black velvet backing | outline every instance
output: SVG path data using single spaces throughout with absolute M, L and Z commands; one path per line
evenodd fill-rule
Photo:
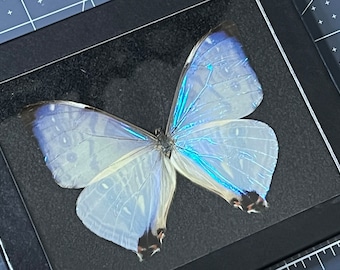
M 0 143 L 3 148 L 33 219 L 49 259 L 54 269 L 172 269 L 252 234 L 317 204 L 340 192 L 340 179 L 336 168 L 310 114 L 254 1 L 243 0 L 239 1 L 233 0 L 227 1 L 215 0 L 203 5 L 72 57 L 33 73 L 1 85 L 1 118 Z M 84 227 L 75 214 L 75 203 L 80 190 L 61 189 L 53 180 L 34 141 L 16 116 L 23 106 L 37 101 L 58 99 L 73 100 L 97 107 L 122 118 L 152 132 L 155 128 L 165 126 L 178 78 L 185 60 L 197 40 L 211 28 L 225 20 L 232 20 L 238 25 L 244 49 L 263 86 L 264 101 L 249 118 L 260 120 L 267 123 L 275 130 L 280 146 L 278 163 L 267 199 L 271 207 L 262 214 L 248 215 L 232 207 L 219 197 L 193 184 L 179 174 L 177 188 L 168 218 L 168 227 L 162 251 L 147 261 L 140 264 L 135 254 L 96 236 Z

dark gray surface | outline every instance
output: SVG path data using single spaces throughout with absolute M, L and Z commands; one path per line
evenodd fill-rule
M 12 177 L 10 170 L 3 154 L 2 149 L 0 149 L 0 230 L 0 237 L 7 256 L 14 269 L 35 269 L 38 267 L 41 269 L 48 269 L 48 263 L 37 237 L 22 200 L 18 192 Z M 8 269 L 3 252 L 0 249 L 0 269 Z
M 222 1 L 215 1 L 79 55 L 14 81 L 4 84 L 0 87 L 2 107 L 1 115 L 2 119 L 8 118 L 1 125 L 0 140 L 26 201 L 53 266 L 57 269 L 130 268 L 171 269 L 254 233 L 321 202 L 339 193 L 340 189 L 339 175 L 292 78 L 286 67 L 255 3 L 245 1 L 231 1 L 230 5 Z M 168 229 L 162 251 L 149 261 L 140 264 L 134 254 L 95 236 L 82 225 L 75 213 L 75 201 L 80 191 L 60 189 L 54 182 L 34 142 L 23 129 L 19 120 L 14 116 L 23 105 L 41 100 L 56 99 L 75 100 L 98 107 L 151 131 L 157 127 L 165 125 L 175 87 L 183 64 L 193 45 L 207 30 L 225 19 L 233 20 L 238 24 L 245 50 L 263 86 L 265 96 L 262 104 L 250 117 L 271 124 L 277 135 L 280 147 L 278 164 L 267 199 L 271 207 L 262 215 L 247 215 L 231 207 L 220 198 L 192 184 L 178 175 L 178 185 L 168 219 Z
M 209 254 L 185 265 L 177 269 L 185 270 L 208 269 L 236 269 L 249 270 L 260 269 L 273 270 L 284 265 L 292 260 L 291 257 L 295 259 L 302 254 L 306 254 L 306 249 L 315 249 L 316 245 L 324 241 L 332 240 L 331 238 L 338 234 L 339 230 L 340 210 L 340 195 L 339 195 L 293 216 L 250 236 Z
M 95 8 L 43 28 L 29 34 L 2 44 L 0 50 L 0 83 L 10 80 L 25 73 L 38 69 L 53 62 L 59 61 L 68 56 L 96 45 L 109 39 L 113 39 L 146 24 L 153 22 L 204 1 L 200 0 L 141 0 L 137 1 L 131 0 L 113 0 Z
M 336 270 L 340 264 L 340 234 L 334 237 L 300 253 L 295 255 L 294 257 L 288 259 L 280 264 L 276 265 L 276 268 L 273 267 L 272 269 L 276 269 L 280 267 L 286 270 L 293 266 L 297 270 L 302 269 L 313 270 L 311 269 L 319 270 L 317 269 L 332 270 Z

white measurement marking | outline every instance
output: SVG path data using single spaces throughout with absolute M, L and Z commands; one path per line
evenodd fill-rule
M 336 254 L 333 248 L 334 247 L 330 247 L 330 248 L 332 252 L 333 256 L 336 256 Z
M 313 256 L 316 256 L 322 269 L 324 270 L 326 269 L 322 262 L 322 261 L 318 254 L 322 252 L 325 254 L 326 254 L 327 249 L 330 249 L 331 250 L 333 255 L 336 256 L 336 254 L 333 248 L 334 246 L 340 247 L 340 240 L 338 240 L 328 245 L 318 249 L 308 254 L 289 263 L 285 262 L 285 265 L 275 269 L 278 270 L 290 269 L 289 266 L 295 266 L 296 268 L 296 263 L 301 262 L 304 268 L 306 268 L 305 262 L 303 261 L 307 259 L 311 261 Z
M 0 239 L 0 247 L 4 255 L 7 265 L 9 268 L 9 270 L 13 270 L 13 268 L 11 264 L 8 256 L 6 252 L 2 241 L 1 242 L 1 237 Z
M 322 270 L 325 270 L 325 268 L 317 252 L 316 256 L 318 260 L 320 265 L 322 268 Z

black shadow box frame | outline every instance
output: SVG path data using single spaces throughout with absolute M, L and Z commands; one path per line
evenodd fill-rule
M 54 269 L 174 269 L 222 248 L 243 241 L 255 250 L 264 248 L 249 240 L 252 235 L 261 235 L 265 229 L 321 203 L 340 193 L 340 177 L 336 167 L 313 119 L 255 1 L 216 0 L 197 7 L 86 51 L 24 76 L 0 85 L 1 97 L 1 115 L 0 144 L 20 190 L 50 263 Z M 75 214 L 75 202 L 81 190 L 64 190 L 55 184 L 34 141 L 29 135 L 16 115 L 24 105 L 43 100 L 61 99 L 82 102 L 105 110 L 152 132 L 156 128 L 166 124 L 176 84 L 185 60 L 197 40 L 210 29 L 224 20 L 232 20 L 237 24 L 245 51 L 263 87 L 264 101 L 249 118 L 260 120 L 269 124 L 276 132 L 280 146 L 278 164 L 274 174 L 270 192 L 267 197 L 271 207 L 264 214 L 248 215 L 234 209 L 219 197 L 193 184 L 178 174 L 177 188 L 168 218 L 168 228 L 162 251 L 150 260 L 140 263 L 133 253 L 96 236 L 85 228 Z M 14 183 L 1 179 L 1 193 L 8 194 Z M 217 267 L 231 263 L 236 259 L 221 255 Z M 247 254 L 240 248 L 238 261 L 244 260 L 244 269 L 253 269 L 246 266 Z M 19 213 L 18 205 L 10 206 L 7 201 L 7 213 Z M 269 238 L 260 238 L 265 246 L 278 245 Z M 43 259 L 35 261 L 41 268 L 49 266 Z M 13 256 L 13 264 L 22 266 L 26 264 Z M 5 236 L 13 242 L 20 234 Z

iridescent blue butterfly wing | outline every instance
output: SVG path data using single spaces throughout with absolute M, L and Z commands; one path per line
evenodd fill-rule
M 173 138 L 175 145 L 171 155 L 171 160 L 177 170 L 194 182 L 218 194 L 232 204 L 250 212 L 266 205 L 265 197 L 269 189 L 278 154 L 278 145 L 274 131 L 267 125 L 258 121 L 239 119 L 253 112 L 262 100 L 263 96 L 261 86 L 243 51 L 240 43 L 234 35 L 235 31 L 235 26 L 228 23 L 223 23 L 203 37 L 201 41 L 196 45 L 189 57 L 183 70 L 178 86 L 166 131 L 169 137 Z
M 192 50 L 186 62 L 178 83 L 176 92 L 166 131 L 172 135 L 176 132 L 187 129 L 193 126 L 218 120 L 235 119 L 241 118 L 252 113 L 262 101 L 263 95 L 261 86 L 257 79 L 256 74 L 250 66 L 239 42 L 236 37 L 230 35 L 230 33 L 234 34 L 236 25 L 225 22 L 205 35 Z
M 85 186 L 98 180 L 97 175 L 114 163 L 132 152 L 145 147 L 155 142 L 155 136 L 146 132 L 106 113 L 89 106 L 73 102 L 65 101 L 57 101 L 55 102 L 43 102 L 28 106 L 22 114 L 26 118 L 25 122 L 31 123 L 33 133 L 37 139 L 47 165 L 56 181 L 60 186 L 68 188 L 80 188 Z
M 181 133 L 176 136 L 176 147 L 172 153 L 171 160 L 178 171 L 194 182 L 220 195 L 230 203 L 247 211 L 259 211 L 262 206 L 267 206 L 264 200 L 269 189 L 277 158 L 277 142 L 274 131 L 267 125 L 259 121 L 240 119 L 241 120 L 221 121 L 215 122 L 210 126 L 206 124 L 199 127 L 192 128 L 189 133 Z
M 158 241 L 158 248 L 162 233 L 158 230 L 166 228 L 166 215 L 175 187 L 175 171 L 157 148 L 155 136 L 118 118 L 92 107 L 74 102 L 61 101 L 44 102 L 28 106 L 21 114 L 24 121 L 32 126 L 32 130 L 44 155 L 46 164 L 51 171 L 55 180 L 60 186 L 68 188 L 76 188 L 85 187 L 77 200 L 77 214 L 83 222 L 91 231 L 104 238 L 120 245 L 137 253 L 150 246 L 149 241 Z M 142 247 L 138 247 L 139 239 L 145 234 L 150 236 Z

